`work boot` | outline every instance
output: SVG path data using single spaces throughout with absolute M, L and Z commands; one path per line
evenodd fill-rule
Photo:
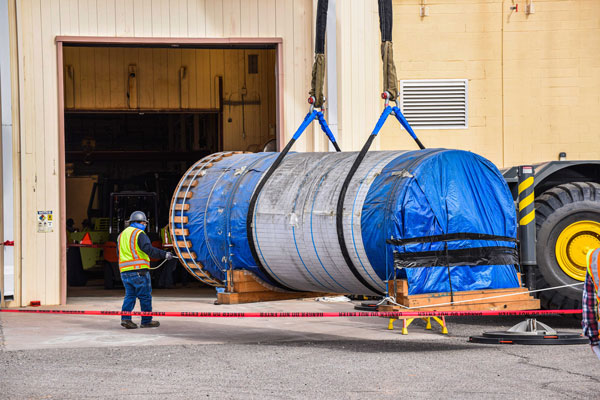
M 127 329 L 135 329 L 139 326 L 130 320 L 122 320 L 121 325 Z
M 156 321 L 154 320 L 148 323 L 142 324 L 139 326 L 142 328 L 152 328 L 159 327 L 160 325 L 159 321 Z

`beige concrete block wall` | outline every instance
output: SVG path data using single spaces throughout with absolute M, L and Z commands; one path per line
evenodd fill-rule
M 57 223 L 65 218 L 60 213 L 61 196 L 60 189 L 59 150 L 58 81 L 56 36 L 81 36 L 182 38 L 279 37 L 283 39 L 283 127 L 284 137 L 289 139 L 308 111 L 307 101 L 313 56 L 315 0 L 8 0 L 14 31 L 11 39 L 19 51 L 13 54 L 15 106 L 14 130 L 18 149 L 15 153 L 18 175 L 15 180 L 16 230 L 16 252 L 23 255 L 16 262 L 16 297 L 10 306 L 26 305 L 32 300 L 40 300 L 42 304 L 58 304 L 61 300 L 60 273 L 61 241 L 59 225 L 53 233 L 36 233 L 36 210 L 52 210 Z M 341 82 L 338 87 L 340 131 L 342 147 L 347 150 L 360 147 L 379 111 L 379 44 L 376 1 L 338 0 L 338 46 L 345 48 L 337 53 Z M 294 147 L 296 151 L 327 150 L 327 145 L 319 128 L 310 128 Z
M 399 79 L 469 79 L 468 106 L 469 128 L 453 130 L 416 130 L 417 134 L 427 147 L 449 147 L 469 150 L 482 154 L 500 167 L 558 159 L 558 152 L 567 152 L 569 159 L 600 159 L 600 132 L 597 128 L 600 119 L 600 0 L 534 0 L 535 14 L 525 13 L 526 1 L 518 1 L 519 12 L 511 12 L 512 0 L 457 0 L 452 2 L 428 0 L 429 16 L 419 17 L 421 0 L 394 1 L 394 49 Z M 395 124 L 389 122 L 380 135 L 383 149 L 416 148 L 410 137 Z
M 59 225 L 52 233 L 38 233 L 36 229 L 36 211 L 51 209 L 57 222 L 64 218 L 60 213 L 61 196 L 60 187 L 61 176 L 59 168 L 58 83 L 56 36 L 158 37 L 208 38 L 235 37 L 282 37 L 283 41 L 284 130 L 286 137 L 291 137 L 293 127 L 299 125 L 306 111 L 306 100 L 309 87 L 313 45 L 312 23 L 313 15 L 313 0 L 9 0 L 10 15 L 15 27 L 12 39 L 17 44 L 18 54 L 13 61 L 17 74 L 13 88 L 18 97 L 14 131 L 21 149 L 14 156 L 20 161 L 21 173 L 15 178 L 16 212 L 20 217 L 15 229 L 23 231 L 15 240 L 22 259 L 16 261 L 17 297 L 10 305 L 17 306 L 38 299 L 43 304 L 57 304 L 61 301 L 60 272 L 61 241 Z M 296 150 L 313 150 L 311 132 L 296 145 Z
M 600 2 L 595 0 L 551 1 L 534 1 L 535 13 L 530 15 L 523 13 L 513 14 L 504 25 L 504 117 L 505 165 L 556 160 L 560 152 L 567 152 L 567 159 L 600 159 L 600 63 Z

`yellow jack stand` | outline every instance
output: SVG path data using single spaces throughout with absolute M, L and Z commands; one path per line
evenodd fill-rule
M 432 330 L 431 322 L 431 318 L 432 319 L 437 322 L 442 328 L 442 334 L 448 334 L 448 330 L 446 324 L 444 315 L 440 318 L 433 316 L 435 317 L 419 317 L 423 320 L 426 321 L 426 325 L 425 330 Z M 393 324 L 395 320 L 402 319 L 403 323 L 402 332 L 403 336 L 408 334 L 408 328 L 410 325 L 416 318 L 402 317 L 396 318 L 390 318 L 388 326 L 389 331 L 394 329 Z

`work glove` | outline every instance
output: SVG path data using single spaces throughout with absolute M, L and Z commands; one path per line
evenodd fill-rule
M 172 253 L 170 252 L 166 252 L 165 259 L 168 260 L 172 260 L 174 257 Z

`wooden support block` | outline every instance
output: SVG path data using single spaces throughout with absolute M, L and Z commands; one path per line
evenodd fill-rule
M 223 304 L 237 304 L 254 302 L 283 300 L 315 297 L 328 296 L 328 293 L 312 292 L 278 292 L 270 290 L 259 282 L 251 272 L 242 270 L 236 270 L 232 271 L 227 271 L 228 279 L 228 292 L 222 293 L 218 293 L 218 301 Z
M 188 199 L 192 198 L 193 194 L 193 192 L 185 192 L 181 191 L 177 194 L 177 198 L 181 199 L 183 198 Z
M 456 311 L 467 310 L 494 310 L 509 309 L 514 310 L 539 309 L 540 305 L 539 300 L 535 299 L 528 293 L 526 288 L 521 287 L 505 289 L 491 289 L 483 290 L 454 292 L 453 297 L 449 292 L 441 293 L 433 293 L 413 295 L 408 295 L 408 285 L 406 280 L 397 280 L 388 282 L 388 289 L 391 294 L 396 293 L 396 302 L 404 306 L 419 311 L 444 310 L 445 311 L 452 310 Z M 392 305 L 384 305 L 377 308 L 381 311 L 408 311 L 404 308 Z M 447 304 L 453 302 L 455 304 Z
M 487 290 L 463 292 L 455 292 L 453 298 L 454 302 L 459 302 L 467 300 L 474 300 L 484 298 L 491 298 L 488 300 L 483 300 L 478 302 L 488 302 L 524 301 L 528 300 L 530 296 L 525 288 L 519 288 L 515 289 L 509 289 Z M 450 293 L 436 293 L 432 294 L 412 295 L 403 297 L 403 304 L 410 307 L 417 307 L 448 303 L 452 300 Z
M 229 270 L 227 271 L 228 279 L 228 280 L 232 281 L 236 283 L 241 282 L 256 282 L 256 280 L 254 276 L 251 272 L 243 270 Z
M 179 247 L 183 249 L 185 249 L 187 244 L 188 249 L 192 247 L 192 242 L 190 241 L 177 241 L 177 247 Z
M 251 292 L 259 292 L 268 291 L 268 289 L 257 281 L 253 280 L 254 281 L 240 282 L 235 282 L 234 280 L 232 287 L 234 292 L 238 293 Z
M 492 299 L 475 302 L 452 304 L 445 304 L 451 301 L 444 302 L 445 305 L 437 305 L 433 304 L 427 307 L 423 307 L 410 310 L 394 305 L 382 305 L 378 307 L 378 311 L 473 311 L 496 310 L 534 310 L 540 308 L 540 301 L 530 296 L 525 300 L 516 300 Z
M 174 209 L 177 211 L 189 211 L 190 207 L 190 205 L 189 204 L 185 204 L 179 203 L 174 205 Z
M 186 216 L 180 217 L 182 216 L 174 216 L 173 219 L 174 222 L 177 223 L 188 223 L 188 217 Z
M 215 160 L 211 160 L 214 161 L 209 163 L 202 163 L 196 166 L 194 169 L 195 170 L 202 169 L 200 170 L 211 168 L 214 164 L 212 163 L 221 159 L 217 159 Z
M 174 231 L 174 235 L 179 236 L 185 236 L 189 235 L 189 230 L 187 229 L 175 229 Z
M 181 251 L 181 255 L 183 258 L 184 259 L 188 259 L 195 260 L 196 258 L 196 253 L 194 252 Z
M 395 280 L 388 281 L 388 289 L 389 293 L 398 295 L 401 294 L 408 294 L 408 285 L 407 280 L 403 279 L 396 279 L 398 280 L 393 281 Z
M 196 187 L 198 185 L 198 181 L 196 180 L 185 180 L 182 185 L 182 186 L 191 187 Z
M 222 304 L 238 304 L 256 302 L 285 300 L 318 297 L 327 296 L 331 294 L 313 292 L 307 293 L 303 292 L 289 293 L 283 293 L 271 291 L 265 291 L 261 292 L 235 293 L 218 293 L 217 296 L 218 302 Z

